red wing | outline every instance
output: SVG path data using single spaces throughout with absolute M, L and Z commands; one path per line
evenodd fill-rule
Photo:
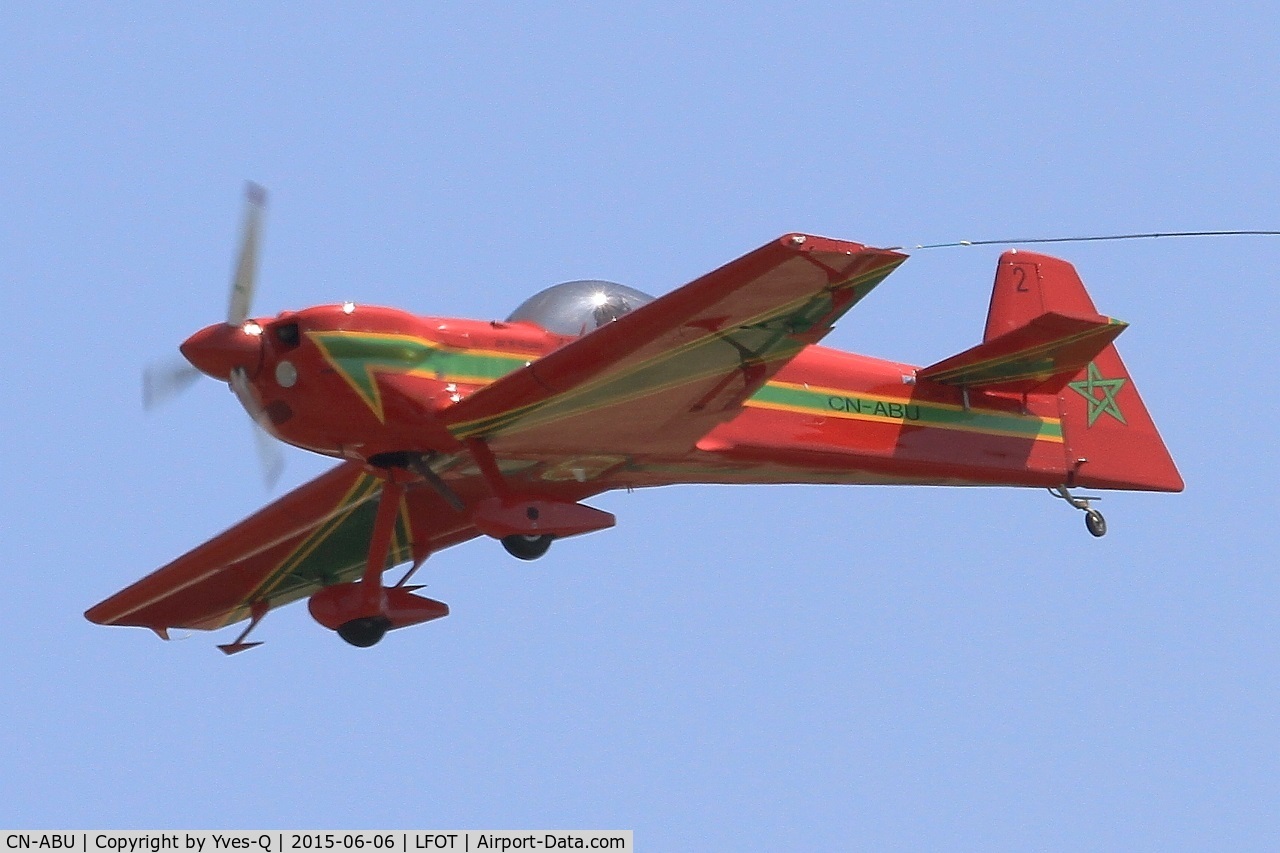
M 381 483 L 355 462 L 347 462 L 312 480 L 219 535 L 85 612 L 88 619 L 99 624 L 130 625 L 161 629 L 174 627 L 215 629 L 248 617 L 250 602 L 266 601 L 274 608 L 306 596 L 327 585 L 355 580 L 363 571 Z M 424 487 L 408 490 L 403 501 L 387 563 L 389 567 L 477 536 L 477 531 L 434 492 Z
M 802 348 L 823 338 L 834 322 L 906 258 L 898 253 L 820 237 L 790 235 L 766 245 L 602 327 L 487 386 L 447 410 L 446 417 L 455 436 L 485 438 L 496 451 L 597 452 L 638 447 L 684 451 L 717 424 L 734 416 L 746 400 Z

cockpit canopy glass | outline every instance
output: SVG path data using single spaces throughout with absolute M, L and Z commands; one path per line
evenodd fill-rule
M 568 336 L 580 336 L 612 321 L 642 305 L 652 301 L 654 297 L 624 285 L 600 280 L 580 280 L 557 284 L 538 293 L 526 300 L 507 318 L 508 322 L 530 322 L 552 333 Z

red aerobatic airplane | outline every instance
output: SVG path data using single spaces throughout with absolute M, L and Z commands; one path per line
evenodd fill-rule
M 684 483 L 906 484 L 1046 487 L 1083 512 L 1092 535 L 1103 536 L 1106 522 L 1072 487 L 1179 492 L 1184 484 L 1112 342 L 1127 324 L 1099 314 L 1069 262 L 1013 249 L 1000 257 L 982 343 L 933 365 L 917 367 L 818 346 L 833 324 L 907 258 L 897 251 L 797 233 L 785 235 L 658 299 L 607 281 L 568 282 L 534 295 L 502 323 L 425 316 L 347 302 L 255 319 L 249 317 L 263 202 L 261 189 L 251 187 L 228 319 L 192 334 L 180 351 L 197 370 L 227 383 L 262 428 L 285 443 L 343 460 L 339 465 L 86 612 L 93 623 L 147 627 L 166 639 L 170 628 L 215 629 L 248 619 L 248 627 L 222 650 L 230 654 L 259 644 L 245 639 L 268 611 L 306 596 L 314 619 L 355 646 L 372 646 L 390 630 L 445 616 L 448 606 L 415 593 L 406 582 L 428 555 L 482 534 L 495 538 L 518 559 L 540 558 L 555 539 L 612 527 L 614 516 L 581 502 L 604 491 Z M 384 585 L 383 572 L 406 562 L 412 566 L 395 585 Z

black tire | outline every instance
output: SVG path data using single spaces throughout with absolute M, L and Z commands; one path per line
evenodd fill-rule
M 554 538 L 551 534 L 533 536 L 517 535 L 508 536 L 501 539 L 501 543 L 508 553 L 521 560 L 531 561 L 539 558 L 546 554 Z
M 1098 538 L 1105 536 L 1107 529 L 1107 525 L 1104 517 L 1098 510 L 1088 510 L 1085 515 L 1085 524 L 1090 534 Z
M 362 648 L 367 648 L 377 644 L 383 637 L 390 627 L 390 620 L 382 616 L 356 618 L 345 623 L 338 628 L 337 632 L 342 639 L 351 645 Z

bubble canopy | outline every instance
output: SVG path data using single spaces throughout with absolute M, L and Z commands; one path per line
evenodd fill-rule
M 507 318 L 507 322 L 529 322 L 555 334 L 570 336 L 580 336 L 610 322 L 644 304 L 653 301 L 654 297 L 621 284 L 600 280 L 579 280 L 558 284 L 541 291 L 525 301 Z

